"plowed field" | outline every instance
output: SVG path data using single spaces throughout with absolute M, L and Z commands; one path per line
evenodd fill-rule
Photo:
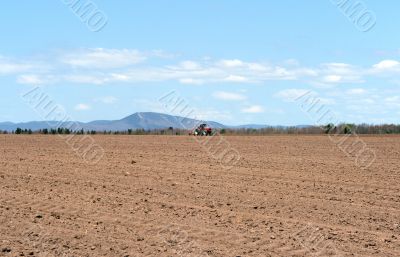
M 376 153 L 376 161 L 366 169 L 359 168 L 352 157 L 348 156 L 325 136 L 304 136 L 224 137 L 240 154 L 240 160 L 230 169 L 223 169 L 219 162 L 192 137 L 180 136 L 93 136 L 94 140 L 105 149 L 105 156 L 96 164 L 88 164 L 58 136 L 18 135 L 0 135 L 0 256 L 380 256 L 400 256 L 400 137 L 367 136 L 362 138 Z

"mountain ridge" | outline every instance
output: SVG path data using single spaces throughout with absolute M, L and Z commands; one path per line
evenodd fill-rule
M 215 128 L 226 128 L 230 127 L 214 121 L 204 121 L 166 114 L 151 112 L 137 112 L 118 120 L 96 120 L 88 122 L 70 121 L 72 122 L 48 121 L 34 121 L 17 123 L 9 122 L 0 122 L 0 130 L 7 131 L 12 131 L 18 128 L 35 130 L 56 128 L 61 127 L 65 127 L 67 128 L 72 127 L 76 130 L 85 129 L 83 130 L 110 131 L 121 131 L 131 129 L 143 129 L 148 130 L 159 129 L 163 129 L 171 127 L 181 129 L 191 129 L 202 122 L 206 123 Z
M 287 126 L 274 126 L 258 124 L 249 124 L 232 126 L 213 121 L 205 121 L 155 112 L 137 112 L 118 120 L 96 120 L 88 122 L 70 121 L 72 122 L 48 121 L 34 121 L 17 123 L 9 122 L 0 122 L 0 130 L 5 131 L 12 131 L 18 128 L 25 129 L 29 129 L 36 131 L 40 129 L 62 128 L 73 128 L 74 131 L 83 129 L 85 130 L 106 131 L 125 131 L 129 129 L 143 129 L 147 130 L 164 129 L 171 127 L 181 129 L 193 129 L 201 123 L 206 123 L 210 126 L 217 129 L 227 128 L 236 129 L 258 129 L 272 127 L 289 127 Z M 293 126 L 296 127 L 306 127 L 306 125 Z

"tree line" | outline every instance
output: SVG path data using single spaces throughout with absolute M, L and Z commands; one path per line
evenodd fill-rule
M 400 134 L 400 125 L 390 124 L 377 125 L 365 124 L 359 124 L 359 125 L 348 123 L 345 123 L 336 125 L 332 124 L 328 124 L 323 126 L 271 126 L 263 128 L 255 129 L 248 128 L 234 129 L 221 129 L 220 132 L 221 134 L 242 135 L 256 135 L 279 134 Z
M 52 128 L 50 129 L 46 128 L 37 130 L 17 128 L 11 131 L 4 131 L 0 130 L 0 134 L 28 134 L 57 135 L 66 135 L 70 134 L 83 135 L 89 135 L 87 134 L 94 135 L 98 134 L 109 135 L 184 135 L 188 134 L 188 130 L 170 127 L 165 129 L 154 129 L 150 130 L 140 129 L 129 129 L 120 131 L 102 130 L 104 131 L 92 130 L 86 130 L 82 129 L 78 130 L 73 130 L 66 128 Z
M 330 133 L 345 134 L 400 134 L 400 125 L 390 124 L 377 125 L 365 124 L 356 125 L 356 124 L 345 123 L 340 125 L 329 124 L 322 126 L 273 126 L 256 129 L 252 128 L 224 128 L 216 130 L 221 134 L 228 135 L 257 135 L 280 134 L 326 134 Z M 0 130 L 0 134 L 41 134 L 45 135 L 70 134 L 85 135 L 89 134 L 94 135 L 98 134 L 109 135 L 187 135 L 193 131 L 170 127 L 163 129 L 154 129 L 150 130 L 140 129 L 130 129 L 119 131 L 115 131 L 105 130 L 101 131 L 93 130 L 86 130 L 82 129 L 78 130 L 71 130 L 67 128 L 47 128 L 36 130 L 18 128 L 12 131 L 4 131 Z

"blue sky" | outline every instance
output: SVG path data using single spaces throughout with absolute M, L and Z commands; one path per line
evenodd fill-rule
M 39 85 L 56 102 L 64 107 L 70 116 L 79 121 L 89 121 L 99 119 L 118 119 L 138 111 L 168 112 L 157 99 L 174 90 L 180 94 L 196 112 L 196 116 L 229 124 L 258 123 L 276 125 L 311 124 L 315 122 L 302 110 L 294 99 L 304 93 L 311 92 L 343 121 L 362 123 L 400 123 L 400 43 L 398 10 L 400 2 L 393 0 L 383 4 L 378 1 L 327 0 L 321 1 L 239 1 L 235 0 L 205 1 L 154 1 L 49 0 L 45 1 L 6 1 L 0 11 L 0 79 L 2 90 L 0 97 L 0 121 L 20 121 L 43 120 L 35 111 L 21 99 L 21 94 Z M 78 9 L 87 5 L 94 8 L 82 15 Z

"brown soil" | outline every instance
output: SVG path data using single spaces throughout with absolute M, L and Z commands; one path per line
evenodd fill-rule
M 400 256 L 400 137 L 362 137 L 368 146 L 376 151 L 377 159 L 370 168 L 362 169 L 356 166 L 353 158 L 345 154 L 325 136 L 295 136 L 231 137 L 226 138 L 241 155 L 240 161 L 230 170 L 223 170 L 217 161 L 191 137 L 155 136 L 94 136 L 95 141 L 104 147 L 106 154 L 97 165 L 90 165 L 73 153 L 67 144 L 58 136 L 32 136 L 0 135 L 0 256 L 379 256 Z

